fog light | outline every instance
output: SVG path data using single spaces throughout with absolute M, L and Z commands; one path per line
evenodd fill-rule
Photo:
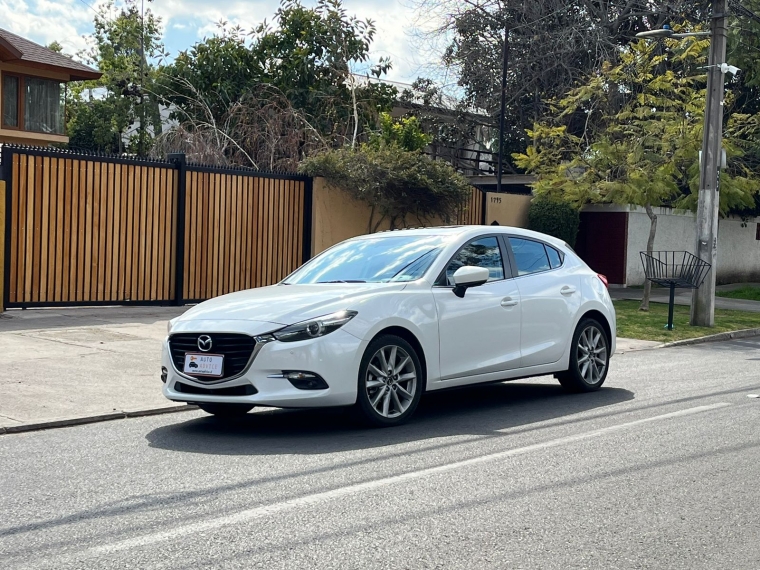
M 305 390 L 323 390 L 329 388 L 326 382 L 319 375 L 310 372 L 296 371 L 283 371 L 283 377 L 287 379 L 292 385 L 298 389 Z
M 167 381 L 168 375 L 168 371 L 166 367 L 162 367 L 161 370 L 161 379 L 163 383 L 166 383 Z

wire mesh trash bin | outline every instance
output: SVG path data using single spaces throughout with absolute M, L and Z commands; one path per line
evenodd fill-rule
M 711 264 L 686 251 L 657 251 L 650 254 L 640 252 L 646 279 L 661 286 L 670 287 L 668 320 L 667 329 L 673 331 L 673 317 L 675 289 L 680 288 L 694 289 L 700 287 L 711 268 Z

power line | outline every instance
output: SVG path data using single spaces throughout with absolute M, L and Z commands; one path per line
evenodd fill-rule
M 79 2 L 80 2 L 92 10 L 94 13 L 98 14 L 97 10 L 90 4 L 88 3 L 84 0 L 79 0 Z
M 759 16 L 744 6 L 736 0 L 729 0 L 729 6 L 734 9 L 737 14 L 748 18 L 755 21 L 756 23 L 760 23 L 760 16 Z

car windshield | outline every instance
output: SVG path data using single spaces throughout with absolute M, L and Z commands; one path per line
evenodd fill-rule
M 349 283 L 376 283 L 412 281 L 422 277 L 447 242 L 447 236 L 387 236 L 351 241 L 335 246 L 303 266 L 283 281 L 284 284 Z

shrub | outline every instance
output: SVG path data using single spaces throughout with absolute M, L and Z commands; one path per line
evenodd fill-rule
M 331 150 L 304 160 L 299 167 L 299 171 L 310 176 L 322 176 L 330 183 L 370 206 L 370 214 L 367 228 L 369 233 L 376 232 L 383 220 L 388 219 L 391 229 L 401 226 L 408 222 L 415 222 L 424 225 L 435 217 L 446 223 L 454 222 L 458 210 L 463 207 L 471 191 L 470 183 L 447 163 L 430 159 L 419 151 L 411 152 L 403 149 L 397 144 L 376 146 L 364 145 L 358 149 L 344 148 Z
M 574 247 L 578 231 L 580 219 L 578 210 L 567 202 L 538 197 L 531 202 L 528 214 L 529 229 L 550 235 L 563 240 L 570 246 Z

